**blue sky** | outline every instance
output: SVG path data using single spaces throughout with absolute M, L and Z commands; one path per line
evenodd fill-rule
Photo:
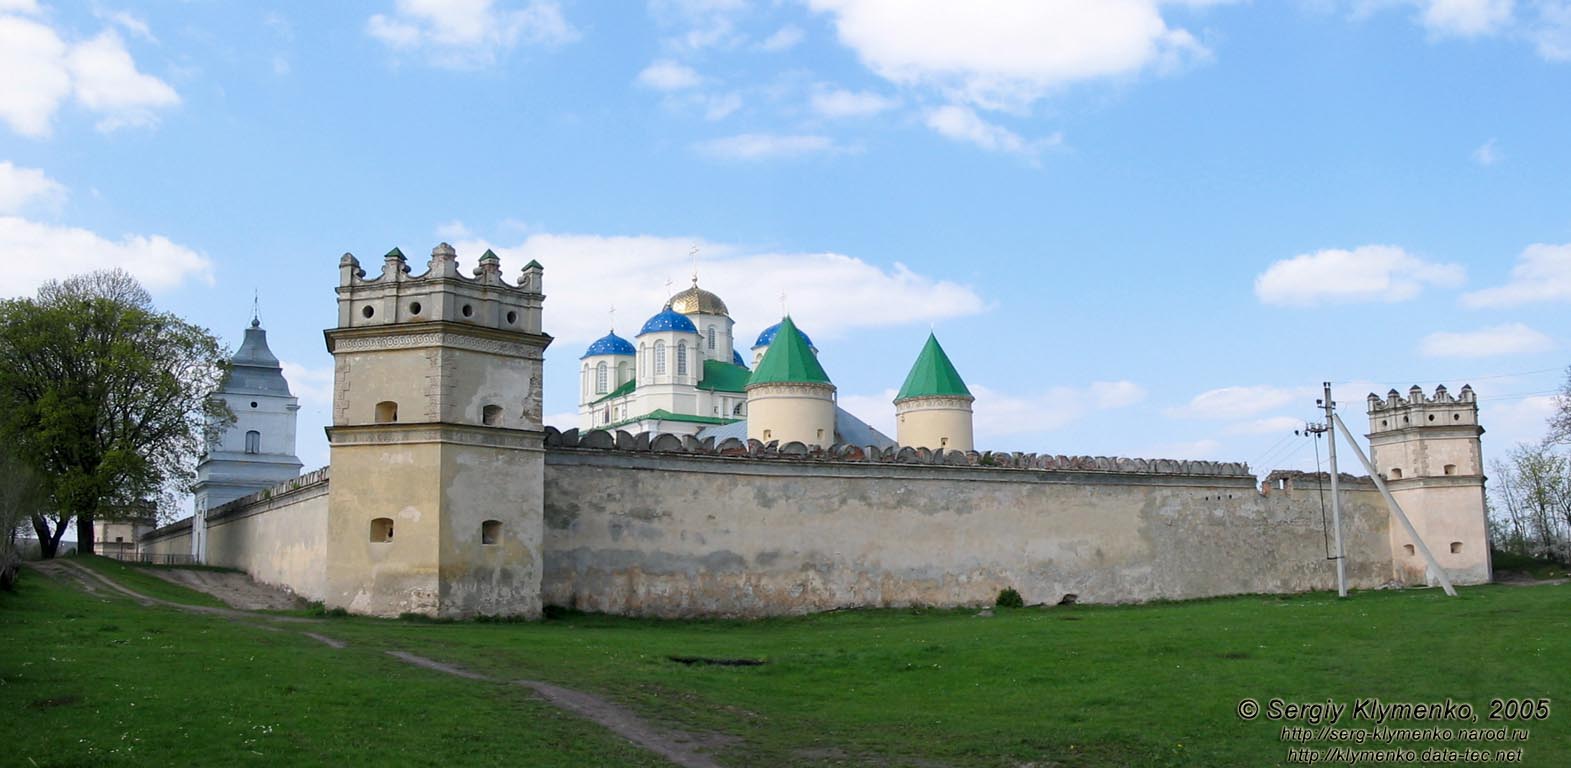
M 576 403 L 575 359 L 611 322 L 628 335 L 690 276 L 689 247 L 698 244 L 700 281 L 728 301 L 745 340 L 779 317 L 782 301 L 814 340 L 847 408 L 887 429 L 893 395 L 932 326 L 975 393 L 980 448 L 1249 461 L 1257 471 L 1315 465 L 1310 443 L 1290 435 L 1330 378 L 1353 426 L 1368 390 L 1472 383 L 1481 395 L 1488 455 L 1541 436 L 1571 337 L 1571 0 L 1493 0 L 969 2 L 656 0 L 647 4 L 491 0 L 281 4 L 0 1 L 0 295 L 29 295 L 44 278 L 118 265 L 141 277 L 161 303 L 237 344 L 257 291 L 271 339 L 303 401 L 299 454 L 309 467 L 325 463 L 331 365 L 320 332 L 333 322 L 337 256 L 348 250 L 369 261 L 397 245 L 419 266 L 433 244 L 450 240 L 467 264 L 492 246 L 511 276 L 531 257 L 546 265 L 547 412 L 568 425 Z

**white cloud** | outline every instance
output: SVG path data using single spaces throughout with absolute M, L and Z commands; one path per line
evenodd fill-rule
M 732 114 L 742 106 L 742 98 L 738 93 L 730 93 L 710 95 L 703 98 L 704 116 L 706 120 L 718 121 Z
M 1149 457 L 1163 459 L 1198 460 L 1236 460 L 1222 454 L 1222 445 L 1219 441 L 1212 439 L 1201 439 L 1199 440 L 1160 444 L 1146 452 Z
M 157 123 L 154 109 L 179 104 L 180 98 L 171 86 L 155 77 L 139 72 L 118 34 L 112 31 L 105 31 L 95 38 L 73 47 L 66 61 L 73 78 L 75 96 L 85 107 L 106 115 L 98 124 L 99 129 L 107 131 L 126 126 L 145 126 Z
M 757 160 L 778 157 L 788 157 L 842 151 L 848 151 L 826 136 L 802 134 L 789 135 L 757 133 L 745 133 L 701 142 L 694 146 L 701 152 L 715 157 L 737 160 Z
M 1302 419 L 1290 416 L 1275 416 L 1238 422 L 1227 427 L 1224 431 L 1230 435 L 1253 435 L 1284 434 L 1293 430 L 1302 428 L 1306 422 Z
M 1506 28 L 1513 19 L 1513 0 L 1420 0 L 1420 21 L 1426 29 L 1437 36 L 1470 38 L 1494 34 Z
M 334 367 L 330 365 L 314 368 L 283 359 L 280 364 L 293 394 L 302 401 L 302 408 L 310 410 L 330 408 L 333 400 Z
M 146 126 L 156 122 L 155 110 L 179 104 L 179 95 L 164 81 L 139 71 L 119 34 L 110 29 L 85 42 L 68 44 L 56 30 L 42 21 L 11 15 L 0 15 L 0 70 L 8 74 L 0 80 L 0 115 L 16 133 L 36 138 L 49 136 L 54 115 L 68 98 L 99 115 L 98 129 L 107 131 L 126 126 Z
M 145 20 L 127 11 L 120 11 L 109 13 L 98 11 L 96 15 L 122 28 L 133 36 L 154 43 L 158 42 Z
M 660 91 L 674 91 L 692 88 L 701 84 L 702 79 L 695 70 L 687 66 L 671 60 L 658 60 L 648 65 L 637 75 L 636 80 L 640 85 Z
M 1462 305 L 1475 308 L 1486 307 L 1511 307 L 1535 302 L 1571 300 L 1571 243 L 1561 245 L 1545 244 L 1531 244 L 1520 255 L 1507 284 L 1467 293 L 1462 298 Z
M 1129 380 L 1112 382 L 1095 382 L 1084 387 L 1058 386 L 1037 394 L 1018 395 L 1005 393 L 978 384 L 970 387 L 976 399 L 973 405 L 976 440 L 979 448 L 986 449 L 990 440 L 999 440 L 1012 435 L 1045 432 L 1061 428 L 1096 411 L 1127 407 L 1144 399 L 1145 390 Z
M 747 4 L 741 0 L 650 0 L 649 11 L 664 27 L 680 27 L 686 30 L 679 36 L 662 40 L 664 47 L 682 51 L 734 47 L 746 39 L 735 31 L 734 17 L 747 10 Z
M 162 236 L 127 235 L 114 242 L 86 229 L 43 224 L 12 216 L 0 216 L 0 253 L 6 254 L 7 266 L 0 273 L 0 296 L 30 295 L 42 282 L 65 274 L 118 267 L 129 272 L 151 290 L 172 288 L 189 279 L 198 279 L 211 284 L 213 265 L 207 258 Z M 62 264 L 69 264 L 69 269 L 62 272 Z
M 0 215 L 21 213 L 25 209 L 37 207 L 58 208 L 66 197 L 66 188 L 46 175 L 42 170 L 18 167 L 9 161 L 2 161 L 0 165 Z
M 1423 355 L 1431 357 L 1450 357 L 1473 358 L 1525 354 L 1546 351 L 1555 345 L 1550 337 L 1521 323 L 1511 323 L 1468 332 L 1437 332 L 1426 335 L 1420 342 L 1420 350 Z
M 1057 386 L 1040 393 L 1012 394 L 973 384 L 969 386 L 976 399 L 973 405 L 974 431 L 978 450 L 997 450 L 1010 443 L 1013 436 L 1052 432 L 1097 411 L 1127 407 L 1145 399 L 1145 389 L 1130 381 L 1095 382 L 1083 387 Z M 837 400 L 841 406 L 892 438 L 897 434 L 892 401 L 898 392 L 892 388 L 871 395 L 841 394 Z
M 1399 247 L 1387 245 L 1364 245 L 1351 250 L 1327 249 L 1275 262 L 1255 280 L 1255 294 L 1262 303 L 1289 306 L 1312 306 L 1324 303 L 1349 302 L 1395 302 L 1413 299 L 1427 286 L 1452 287 L 1462 283 L 1466 274 L 1460 265 L 1429 262 L 1409 254 Z
M 0 16 L 0 70 L 8 74 L 0 79 L 0 115 L 15 132 L 34 138 L 49 135 L 52 117 L 62 102 L 69 96 L 71 88 L 70 75 L 64 64 L 67 46 L 51 28 L 41 23 L 13 16 Z
M 780 293 L 786 293 L 791 314 L 814 339 L 832 339 L 853 329 L 919 324 L 984 312 L 986 303 L 971 287 L 915 272 L 900 263 L 882 267 L 841 253 L 766 252 L 699 240 L 701 285 L 723 297 L 736 321 L 739 346 L 746 347 L 754 335 L 780 318 Z M 669 296 L 665 283 L 671 279 L 671 293 L 686 287 L 693 266 L 689 251 L 695 239 L 665 237 L 534 234 L 517 246 L 505 247 L 482 241 L 455 242 L 462 259 L 472 261 L 489 246 L 504 258 L 504 268 L 511 273 L 532 258 L 544 265 L 552 334 L 569 347 L 585 344 L 605 333 L 610 306 L 615 305 L 618 333 L 631 338 L 646 318 L 655 314 Z M 607 274 L 618 275 L 615 281 L 606 282 Z
M 1208 55 L 1204 47 L 1187 31 L 1170 27 L 1163 19 L 1160 0 L 980 0 L 966 4 L 940 0 L 808 0 L 812 10 L 832 15 L 839 41 L 855 50 L 865 65 L 884 78 L 901 85 L 930 87 L 985 108 L 1022 108 L 1057 87 L 1076 82 L 1129 75 Z
M 856 118 L 873 116 L 898 105 L 898 100 L 867 91 L 853 91 L 819 86 L 811 96 L 811 107 L 818 115 L 829 118 Z
M 1494 165 L 1500 160 L 1502 156 L 1496 145 L 1496 140 L 1492 138 L 1473 151 L 1472 156 L 1473 161 L 1477 164 L 1484 167 L 1489 167 Z
M 473 238 L 475 234 L 460 220 L 456 219 L 437 226 L 434 233 L 439 237 L 448 241 L 458 241 Z
M 486 66 L 494 62 L 498 53 L 508 50 L 519 44 L 547 46 L 561 45 L 577 40 L 580 34 L 565 18 L 559 4 L 553 0 L 530 0 L 518 8 L 512 3 L 498 3 L 493 0 L 397 0 L 392 15 L 374 14 L 367 22 L 367 33 L 391 48 L 399 50 L 425 49 L 434 65 L 462 68 Z
M 957 105 L 947 105 L 928 112 L 925 121 L 929 128 L 950 139 L 967 142 L 990 151 L 1033 156 L 1046 148 L 1060 144 L 1062 140 L 1061 134 L 1054 134 L 1046 139 L 1028 140 L 1001 126 L 986 121 L 968 107 Z
M 1250 417 L 1285 405 L 1303 397 L 1306 390 L 1265 385 L 1255 386 L 1232 386 L 1213 389 L 1198 394 L 1186 405 L 1168 410 L 1167 414 L 1172 417 L 1217 420 L 1229 420 Z
M 1353 17 L 1360 18 L 1376 12 L 1393 8 L 1414 9 L 1414 21 L 1427 31 L 1433 40 L 1502 37 L 1530 42 L 1540 57 L 1550 61 L 1571 61 L 1571 3 L 1566 0 L 1533 0 L 1523 3 L 1512 0 L 1353 0 Z
M 1479 421 L 1490 432 L 1486 444 L 1486 452 L 1492 456 L 1502 456 L 1509 447 L 1522 443 L 1537 443 L 1545 437 L 1550 419 L 1558 410 L 1556 396 L 1546 394 L 1506 400 L 1492 400 L 1484 397 L 1480 402 Z
M 1571 61 L 1571 3 L 1564 0 L 1557 2 L 1547 1 L 1537 3 L 1538 18 L 1528 33 L 1533 42 L 1540 57 L 1552 61 Z
M 788 24 L 782 27 L 759 44 L 760 49 L 770 52 L 779 52 L 788 50 L 799 44 L 804 38 L 804 31 L 797 26 Z

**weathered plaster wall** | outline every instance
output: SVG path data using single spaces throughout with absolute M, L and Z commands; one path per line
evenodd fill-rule
M 1251 475 L 1231 476 L 1017 469 L 639 452 L 551 447 L 545 464 L 545 603 L 622 614 L 677 616 L 799 613 L 854 606 L 989 604 L 1003 587 L 1016 587 L 1028 603 L 1058 601 L 1068 593 L 1093 603 L 1332 588 L 1335 576 L 1326 556 L 1319 497 L 1313 488 L 1259 493 Z M 1374 587 L 1393 578 L 1388 516 L 1371 486 L 1359 482 L 1345 491 L 1343 516 L 1351 586 Z
M 191 531 L 191 518 L 186 518 L 169 525 L 158 528 L 143 536 L 140 542 L 140 552 L 145 554 L 160 555 L 190 555 L 192 546 Z
M 286 587 L 306 599 L 323 600 L 326 594 L 326 541 L 328 518 L 328 473 L 323 469 L 302 476 L 297 480 L 262 493 L 246 497 L 208 512 L 207 564 L 243 569 L 259 582 Z

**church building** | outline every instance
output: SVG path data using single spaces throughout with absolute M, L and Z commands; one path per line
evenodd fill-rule
M 296 425 L 299 402 L 290 390 L 277 357 L 271 352 L 259 316 L 254 315 L 240 348 L 230 360 L 230 370 L 213 397 L 226 403 L 236 420 L 226 428 L 209 430 L 205 454 L 199 456 L 194 494 L 194 514 L 198 524 L 193 527 L 192 553 L 200 563 L 206 561 L 205 517 L 208 510 L 274 486 L 298 476 L 303 465 L 296 455 Z
M 818 350 L 789 316 L 763 330 L 750 348 L 752 369 L 735 346 L 734 322 L 723 299 L 699 286 L 696 276 L 691 287 L 672 296 L 659 312 L 649 318 L 631 341 L 613 331 L 594 341 L 580 358 L 580 430 L 622 430 L 631 433 L 666 433 L 722 440 L 729 437 L 824 447 L 838 442 L 889 448 L 897 442 L 838 406 L 835 387 L 817 358 Z M 972 447 L 970 393 L 932 335 L 895 403 L 900 425 L 910 421 L 912 442 L 902 438 L 898 444 L 965 451 Z

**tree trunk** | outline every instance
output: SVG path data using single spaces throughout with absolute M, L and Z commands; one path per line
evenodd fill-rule
M 77 555 L 83 555 L 94 554 L 95 550 L 94 533 L 94 515 L 85 513 L 76 515 L 77 523 Z
M 41 559 L 51 559 L 56 556 L 61 533 L 65 526 L 60 525 L 58 530 L 52 531 L 47 518 L 39 514 L 32 514 L 31 519 L 34 529 L 39 541 Z

